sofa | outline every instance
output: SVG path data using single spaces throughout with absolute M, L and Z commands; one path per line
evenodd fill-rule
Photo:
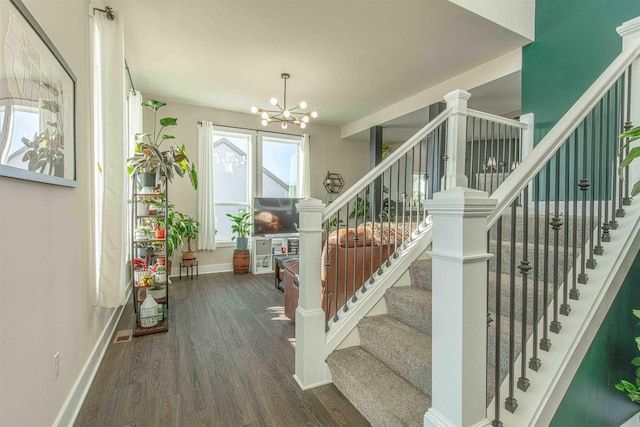
M 321 305 L 326 314 L 327 322 L 362 285 L 364 281 L 369 279 L 378 269 L 395 251 L 396 244 L 400 245 L 409 235 L 412 229 L 401 224 L 387 223 L 375 223 L 367 222 L 355 227 L 342 228 L 330 232 L 323 246 L 321 262 L 321 285 L 322 292 Z M 283 265 L 285 272 L 284 278 L 285 284 L 285 315 L 295 322 L 295 311 L 298 299 L 298 260 L 287 260 Z

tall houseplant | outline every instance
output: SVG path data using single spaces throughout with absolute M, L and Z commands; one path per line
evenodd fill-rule
M 177 125 L 177 118 L 167 117 L 157 120 L 157 111 L 166 105 L 165 101 L 149 100 L 141 104 L 153 111 L 154 118 L 153 133 L 136 134 L 136 144 L 134 156 L 128 159 L 128 170 L 130 174 L 138 174 L 140 179 L 144 180 L 139 185 L 149 187 L 155 187 L 154 175 L 173 181 L 174 173 L 182 177 L 187 174 L 194 189 L 198 188 L 198 181 L 195 164 L 189 161 L 184 144 L 171 146 L 167 151 L 162 151 L 161 147 L 164 141 L 175 139 L 175 137 L 164 133 L 165 128 Z
M 235 215 L 228 213 L 226 215 L 232 222 L 231 231 L 237 234 L 231 239 L 236 241 L 236 249 L 241 250 L 246 250 L 248 245 L 248 238 L 251 232 L 251 226 L 254 224 L 251 222 L 252 212 L 246 212 L 239 215 Z
M 183 246 L 185 239 L 187 243 L 187 251 L 183 251 L 182 255 L 183 263 L 196 261 L 197 253 L 191 247 L 191 241 L 197 238 L 199 230 L 199 223 L 193 218 L 180 212 L 175 212 L 174 219 L 174 226 L 177 232 L 180 236 L 180 242 Z

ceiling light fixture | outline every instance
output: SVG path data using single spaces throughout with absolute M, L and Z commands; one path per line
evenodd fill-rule
M 251 108 L 251 112 L 255 114 L 260 114 L 262 119 L 262 125 L 267 126 L 273 122 L 281 122 L 282 129 L 287 129 L 289 122 L 304 129 L 311 118 L 317 118 L 318 114 L 316 111 L 309 112 L 303 111 L 307 108 L 307 104 L 303 101 L 291 109 L 287 109 L 286 90 L 286 83 L 291 75 L 284 73 L 280 75 L 284 82 L 284 90 L 283 105 L 281 105 L 276 98 L 271 98 L 270 103 L 278 110 L 270 110 L 254 107 Z

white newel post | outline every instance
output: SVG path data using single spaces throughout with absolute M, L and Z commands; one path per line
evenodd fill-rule
M 427 208 L 433 219 L 433 249 L 430 254 L 433 260 L 432 319 L 432 406 L 424 416 L 424 425 L 431 427 L 452 427 L 489 426 L 491 422 L 487 419 L 486 400 L 487 261 L 492 255 L 487 253 L 487 218 L 496 206 L 496 200 L 488 199 L 487 193 L 463 187 L 458 187 L 435 194 L 433 200 L 427 202 Z
M 325 360 L 325 314 L 321 306 L 321 264 L 322 238 L 322 215 L 325 205 L 320 200 L 309 198 L 296 204 L 300 218 L 299 232 L 300 236 L 299 300 L 296 312 L 295 337 L 295 373 L 294 377 L 301 389 L 305 390 L 330 383 L 332 378 Z
M 520 116 L 520 122 L 527 125 L 527 129 L 522 131 L 521 150 L 521 162 L 524 161 L 531 151 L 533 150 L 535 141 L 535 117 L 534 113 L 527 113 Z M 529 197 L 530 201 L 534 201 L 533 183 L 529 183 Z
M 640 59 L 636 59 L 632 65 L 631 106 L 631 122 L 634 127 L 640 125 Z M 622 24 L 617 30 L 618 33 L 622 38 L 623 51 L 635 48 L 640 44 L 640 16 Z M 630 185 L 631 186 L 640 179 L 640 162 L 634 160 L 629 167 Z M 633 146 L 639 146 L 635 142 Z
M 455 90 L 445 95 L 444 98 L 447 104 L 447 108 L 452 108 L 452 113 L 447 122 L 447 139 L 446 143 L 447 157 L 445 175 L 440 186 L 442 190 L 458 187 L 460 186 L 465 187 L 469 184 L 465 173 L 465 158 L 467 126 L 467 102 L 470 97 L 470 93 L 463 90 Z

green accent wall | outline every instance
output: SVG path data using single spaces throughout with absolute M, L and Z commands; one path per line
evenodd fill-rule
M 623 23 L 640 15 L 640 0 L 536 0 L 536 40 L 523 48 L 522 69 L 522 113 L 535 113 L 535 143 L 539 142 L 621 51 L 622 41 L 615 29 Z M 555 427 L 595 427 L 618 426 L 636 412 L 640 411 L 640 406 L 631 402 L 625 394 L 616 390 L 613 385 L 621 378 L 634 380 L 635 368 L 628 362 L 639 353 L 633 339 L 640 334 L 640 327 L 636 326 L 637 320 L 632 314 L 632 309 L 640 307 L 640 255 L 635 260 L 612 306 L 578 370 L 551 423 Z
M 591 426 L 598 427 L 619 426 L 635 413 L 640 411 L 640 405 L 631 402 L 624 393 L 615 389 L 613 385 L 623 378 L 635 383 L 635 368 L 630 362 L 639 352 L 635 343 L 635 337 L 640 335 L 640 327 L 636 318 L 631 311 L 640 307 L 640 254 L 635 260 L 599 330 L 568 389 L 550 425 L 554 427 Z
M 621 51 L 621 39 L 616 30 L 622 23 L 640 15 L 640 0 L 536 0 L 535 41 L 523 48 L 522 69 L 522 113 L 535 113 L 535 142 L 537 143 L 566 112 Z

